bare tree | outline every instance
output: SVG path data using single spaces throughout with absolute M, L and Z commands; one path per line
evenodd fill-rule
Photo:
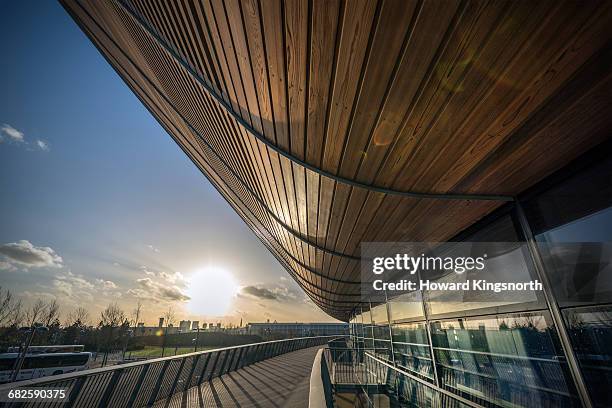
M 66 325 L 69 326 L 74 325 L 87 326 L 89 318 L 89 312 L 83 307 L 80 306 L 68 314 Z
M 164 357 L 165 353 L 166 343 L 166 338 L 168 333 L 168 329 L 174 322 L 176 318 L 175 312 L 171 305 L 165 313 L 164 317 L 166 325 L 162 346 L 162 355 L 160 356 Z
M 142 307 L 143 306 L 141 300 L 138 300 L 135 308 L 133 311 L 132 316 L 134 317 L 133 321 L 133 325 L 135 329 L 136 328 L 140 320 Z
M 166 324 L 166 328 L 175 323 L 176 315 L 174 310 L 171 305 L 166 312 L 165 311 L 164 317 Z
M 57 320 L 59 320 L 59 309 L 60 307 L 57 300 L 53 299 L 47 303 L 44 311 L 41 317 L 42 322 L 45 326 L 49 326 Z
M 99 325 L 104 337 L 106 338 L 105 352 L 102 363 L 102 366 L 106 365 L 108 357 L 108 353 L 116 349 L 120 334 L 120 327 L 125 324 L 127 321 L 124 311 L 119 307 L 117 303 L 110 303 L 101 313 L 101 320 Z
M 0 285 L 0 327 L 10 326 L 14 324 L 18 324 L 22 318 L 22 307 L 21 300 L 15 299 L 11 291 L 7 289 L 4 291 Z
M 8 325 L 18 327 L 22 325 L 24 321 L 25 317 L 25 311 L 22 303 L 20 299 L 16 303 L 15 307 L 13 309 L 13 313 Z
M 47 304 L 41 299 L 38 299 L 26 310 L 25 315 L 26 324 L 29 326 L 33 326 L 35 323 L 39 323 L 40 321 L 46 313 Z
M 103 326 L 113 327 L 117 327 L 121 325 L 126 319 L 125 313 L 123 311 L 116 303 L 110 303 L 101 313 L 101 320 L 100 324 Z

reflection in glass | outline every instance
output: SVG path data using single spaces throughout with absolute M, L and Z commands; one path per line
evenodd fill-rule
M 530 197 L 524 204 L 525 212 L 534 235 L 557 302 L 561 308 L 573 347 L 593 403 L 597 406 L 612 406 L 612 397 L 610 397 L 612 345 L 611 327 L 612 277 L 612 158 L 609 154 L 599 159 L 585 161 L 582 169 L 573 173 L 551 187 Z
M 430 381 L 434 380 L 432 363 L 426 329 L 425 322 L 417 323 L 401 323 L 392 325 L 393 343 L 393 348 L 396 365 L 403 369 Z
M 442 386 L 458 394 L 482 404 L 513 404 L 519 406 L 573 406 L 579 404 L 554 328 L 547 313 L 532 314 L 502 315 L 486 318 L 459 319 L 431 322 L 432 338 L 436 360 L 438 376 Z
M 381 304 L 371 309 L 372 323 L 372 327 L 374 338 L 374 343 L 376 354 L 383 359 L 389 360 L 392 358 L 391 351 L 389 324 L 387 313 L 387 304 Z
M 363 339 L 363 347 L 366 349 L 374 349 L 374 344 L 372 326 L 372 322 L 370 310 L 364 310 L 360 316 L 362 321 Z
M 579 304 L 583 306 L 594 303 L 612 302 L 612 208 L 612 156 L 592 163 L 588 167 L 563 180 L 547 190 L 532 197 L 525 201 L 524 208 L 544 262 L 545 269 L 554 284 L 555 296 L 560 306 L 575 306 Z
M 537 279 L 528 249 L 523 241 L 513 214 L 504 214 L 490 223 L 476 230 L 467 232 L 452 240 L 455 242 L 472 243 L 475 251 L 475 256 L 481 256 L 484 249 L 488 256 L 485 271 L 460 274 L 452 273 L 447 273 L 437 279 L 438 282 L 462 282 L 482 279 L 492 282 L 525 282 Z M 459 311 L 477 310 L 488 308 L 499 308 L 511 306 L 518 309 L 522 305 L 533 307 L 537 305 L 544 308 L 544 297 L 537 292 L 526 291 L 518 293 L 511 293 L 500 295 L 483 291 L 428 291 L 423 294 L 427 301 L 430 315 L 442 315 Z
M 420 320 L 424 319 L 422 299 L 422 295 L 420 291 L 405 293 L 389 300 L 389 312 L 391 321 L 395 322 L 409 320 Z
M 591 242 L 571 243 L 566 243 L 554 242 L 537 243 L 546 270 L 552 277 L 552 286 L 557 302 L 561 307 L 574 306 L 583 306 L 596 303 L 605 303 L 612 302 L 612 243 Z M 543 234 L 539 237 L 549 237 L 554 234 Z M 609 217 L 612 225 L 612 210 Z
M 612 406 L 612 395 L 609 390 L 612 383 L 612 305 L 598 307 L 580 308 L 572 310 L 567 309 L 563 311 L 575 352 L 580 364 L 586 384 L 591 394 L 591 398 L 596 406 L 607 407 Z

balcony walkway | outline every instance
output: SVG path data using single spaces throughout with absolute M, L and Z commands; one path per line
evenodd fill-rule
M 154 408 L 200 407 L 204 408 L 217 407 L 282 407 L 299 408 L 308 406 L 310 374 L 316 353 L 321 346 L 317 346 L 288 353 L 259 362 L 221 376 L 201 385 L 176 394 L 165 400 L 156 401 Z

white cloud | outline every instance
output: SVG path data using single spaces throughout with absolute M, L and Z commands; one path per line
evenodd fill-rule
M 54 279 L 53 284 L 60 292 L 70 296 L 71 295 L 76 292 L 88 291 L 94 289 L 95 285 L 91 282 L 81 275 L 75 275 L 69 271 L 65 274 L 56 275 L 56 279 Z
M 0 142 L 2 142 L 5 138 L 11 142 L 17 143 L 27 147 L 28 150 L 32 150 L 36 149 L 47 152 L 50 149 L 49 144 L 46 140 L 38 139 L 32 142 L 26 141 L 25 133 L 21 131 L 16 129 L 10 125 L 5 123 L 0 126 Z
M 175 271 L 168 272 L 150 269 L 148 266 L 143 265 L 138 268 L 146 275 L 153 277 L 157 277 L 166 282 L 170 284 L 177 285 L 183 287 L 187 284 L 187 280 L 183 274 L 179 272 L 173 272 Z
M 177 284 L 181 286 L 184 286 L 187 282 L 186 278 L 179 272 L 172 272 L 168 273 L 162 271 L 158 273 L 158 276 L 168 282 L 173 284 Z
M 148 248 L 152 251 L 159 254 L 160 250 L 152 245 L 147 245 L 147 249 Z
M 137 279 L 138 288 L 128 290 L 128 294 L 132 295 L 139 298 L 145 298 L 160 301 L 186 301 L 190 299 L 179 287 L 170 285 L 166 283 L 154 281 L 149 277 Z
M 112 281 L 98 278 L 95 282 L 103 289 L 106 290 L 117 289 L 117 285 Z
M 16 271 L 17 269 L 16 267 L 9 262 L 4 261 L 0 261 L 0 270 L 11 271 Z
M 56 279 L 52 282 L 55 289 L 61 294 L 70 297 L 73 295 L 73 289 L 72 284 L 66 281 Z
M 58 268 L 63 266 L 63 260 L 51 247 L 38 247 L 26 240 L 22 240 L 12 243 L 8 243 L 0 245 L 0 255 L 4 257 L 6 262 L 10 263 L 14 266 L 37 267 L 49 267 Z
M 106 296 L 110 296 L 114 298 L 121 297 L 121 293 L 117 291 L 118 287 L 113 281 L 97 278 L 92 282 L 82 275 L 77 275 L 69 271 L 65 274 L 58 274 L 52 282 L 53 286 L 58 293 L 74 300 L 84 300 L 89 301 L 94 299 L 94 292 L 97 296 L 101 295 Z
M 53 300 L 57 300 L 57 296 L 53 294 L 48 292 L 30 291 L 23 291 L 20 295 L 21 297 L 26 299 L 29 300 L 47 300 L 45 301 Z
M 266 288 L 254 286 L 246 286 L 241 289 L 241 293 L 257 299 L 272 300 L 277 300 L 278 298 L 274 292 Z
M 42 140 L 38 139 L 35 143 L 37 147 L 41 150 L 45 151 L 49 151 L 49 147 L 48 143 Z
M 262 300 L 266 300 L 285 301 L 297 299 L 296 292 L 283 285 L 277 285 L 270 287 L 266 287 L 262 285 L 249 285 L 241 288 L 239 295 Z
M 14 128 L 8 124 L 3 124 L 0 128 L 0 135 L 4 135 L 8 137 L 10 141 L 19 142 L 25 142 L 24 133 Z

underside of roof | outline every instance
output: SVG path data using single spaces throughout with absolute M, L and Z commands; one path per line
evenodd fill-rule
M 204 0 L 200 1 L 62 0 L 64 7 L 160 123 L 317 305 L 332 316 L 345 321 L 360 300 L 360 243 L 376 241 L 445 241 L 610 136 L 611 56 L 610 30 L 612 2 L 420 1 Z

